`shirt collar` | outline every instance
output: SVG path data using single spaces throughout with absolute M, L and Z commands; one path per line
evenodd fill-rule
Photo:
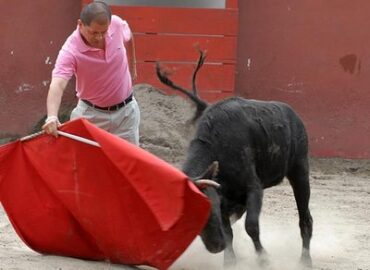
M 74 34 L 77 40 L 77 49 L 82 53 L 89 51 L 95 51 L 99 50 L 98 48 L 94 48 L 86 44 L 83 39 L 81 35 L 79 30 L 79 26 L 78 25 L 74 33 Z M 105 37 L 105 45 L 107 46 L 110 42 L 112 40 L 113 32 L 112 27 L 109 27 L 108 30 L 107 34 Z

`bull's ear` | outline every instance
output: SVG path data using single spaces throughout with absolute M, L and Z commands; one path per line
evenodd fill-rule
M 219 165 L 218 161 L 214 161 L 201 176 L 198 177 L 198 179 L 212 179 L 216 178 L 217 175 L 219 171 Z

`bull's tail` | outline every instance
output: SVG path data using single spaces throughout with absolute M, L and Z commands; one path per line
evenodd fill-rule
M 169 74 L 161 68 L 160 64 L 157 61 L 156 68 L 156 72 L 157 76 L 162 83 L 168 86 L 173 89 L 178 91 L 184 94 L 192 100 L 196 106 L 196 111 L 194 116 L 192 120 L 194 122 L 201 116 L 204 111 L 208 106 L 207 102 L 199 98 L 198 94 L 197 93 L 196 82 L 195 84 L 197 74 L 199 70 L 202 66 L 204 63 L 206 56 L 204 52 L 200 50 L 199 51 L 200 55 L 198 59 L 197 64 L 192 76 L 192 89 L 191 91 L 184 88 L 176 84 L 171 80 L 168 77 Z

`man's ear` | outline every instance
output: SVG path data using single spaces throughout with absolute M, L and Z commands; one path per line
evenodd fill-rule
M 81 27 L 84 25 L 82 21 L 80 20 L 82 19 L 78 19 L 77 24 L 80 28 Z

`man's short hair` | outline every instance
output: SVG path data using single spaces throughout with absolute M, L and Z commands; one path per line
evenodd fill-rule
M 109 5 L 104 2 L 100 1 L 94 1 L 83 8 L 80 15 L 80 19 L 84 25 L 90 25 L 92 21 L 95 21 L 101 24 L 105 23 L 107 21 L 111 22 L 111 19 L 112 13 L 110 8 Z

